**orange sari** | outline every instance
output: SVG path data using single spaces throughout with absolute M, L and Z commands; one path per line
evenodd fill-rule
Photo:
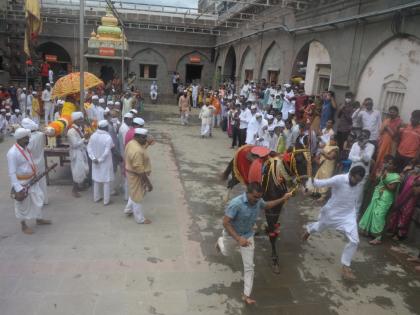
M 384 120 L 380 129 L 380 136 L 378 144 L 378 152 L 375 164 L 374 171 L 372 175 L 376 176 L 381 170 L 383 165 L 383 161 L 385 156 L 393 153 L 396 144 L 395 140 L 395 136 L 398 130 L 398 129 L 402 122 L 401 118 L 397 117 L 398 118 L 392 119 L 388 118 Z

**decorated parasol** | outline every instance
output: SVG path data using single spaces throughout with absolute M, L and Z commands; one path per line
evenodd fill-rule
M 61 97 L 73 94 L 77 94 L 80 93 L 80 72 L 73 72 L 59 79 L 54 85 L 52 92 L 52 97 Z M 93 74 L 88 72 L 84 72 L 84 87 L 86 90 L 100 85 L 103 85 L 103 81 L 101 80 Z

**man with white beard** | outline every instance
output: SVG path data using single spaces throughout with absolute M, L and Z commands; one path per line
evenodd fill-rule
M 111 150 L 114 145 L 112 138 L 108 132 L 108 126 L 109 124 L 107 120 L 101 120 L 98 124 L 98 129 L 90 138 L 87 147 L 89 157 L 92 161 L 92 179 L 94 183 L 94 201 L 99 202 L 102 198 L 105 206 L 110 205 L 110 197 L 111 183 L 114 179 L 112 156 Z M 101 198 L 100 187 L 103 186 L 103 195 Z
M 30 119 L 28 118 L 24 118 L 21 123 L 22 127 L 31 131 L 31 135 L 28 147 L 29 152 L 30 151 L 37 170 L 37 176 L 45 171 L 44 149 L 46 142 L 44 133 L 39 131 L 39 125 Z M 48 204 L 48 198 L 47 185 L 45 176 L 39 181 L 39 185 L 43 193 L 44 197 L 44 205 Z
M 82 112 L 73 112 L 71 116 L 72 120 L 72 127 L 68 131 L 67 136 L 69 143 L 69 153 L 71 165 L 71 169 L 73 181 L 73 188 L 72 192 L 73 196 L 77 198 L 81 196 L 79 190 L 80 192 L 80 186 L 84 181 L 87 177 L 89 173 L 89 167 L 86 149 L 86 139 L 82 129 L 84 122 L 84 117 Z
M 253 118 L 250 121 L 248 125 L 247 131 L 246 144 L 259 145 L 260 145 L 260 143 L 263 139 L 263 134 L 268 125 L 267 120 L 263 119 L 262 114 L 258 112 L 257 112 Z
M 33 179 L 36 175 L 36 166 L 33 160 L 31 153 L 28 149 L 31 134 L 30 130 L 23 128 L 19 128 L 15 131 L 14 135 L 16 142 L 9 150 L 7 154 L 8 170 L 11 184 L 15 192 L 18 193 L 27 191 L 28 195 L 24 200 L 20 201 L 15 200 L 15 214 L 17 219 L 21 221 L 21 228 L 23 233 L 28 234 L 33 234 L 33 230 L 27 226 L 26 221 L 32 219 L 36 219 L 37 225 L 42 225 L 51 224 L 51 221 L 42 218 L 42 208 L 44 200 L 42 191 L 37 182 L 30 187 L 27 186 L 31 179 Z

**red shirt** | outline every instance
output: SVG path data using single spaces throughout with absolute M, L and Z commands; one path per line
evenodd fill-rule
M 135 132 L 135 128 L 130 128 L 127 132 L 125 138 L 125 145 L 127 145 L 129 141 L 132 141 L 130 140 L 134 139 Z
M 297 120 L 300 121 L 304 118 L 303 117 L 305 107 L 305 103 L 307 103 L 308 97 L 307 95 L 299 95 L 295 96 L 295 112 Z
M 397 150 L 399 154 L 405 157 L 413 158 L 416 157 L 417 151 L 419 150 L 420 144 L 420 125 L 416 126 L 414 129 L 411 124 L 408 126 L 400 130 L 400 142 Z
M 49 64 L 48 63 L 44 63 L 41 65 L 40 74 L 40 75 L 44 77 L 48 77 L 49 68 Z

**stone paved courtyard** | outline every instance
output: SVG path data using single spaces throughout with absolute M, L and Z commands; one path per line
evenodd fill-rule
M 297 315 L 362 314 L 420 314 L 420 276 L 405 260 L 406 256 L 389 250 L 395 245 L 388 241 L 383 246 L 371 247 L 363 237 L 353 266 L 358 280 L 352 283 L 342 282 L 339 259 L 344 242 L 342 237 L 332 232 L 312 237 L 306 245 L 299 242 L 303 224 L 316 218 L 320 206 L 299 196 L 287 204 L 281 216 L 282 231 L 278 245 L 281 268 L 280 276 L 271 273 L 269 243 L 265 236 L 258 236 L 256 243 L 256 275 L 254 293 L 258 303 L 255 307 L 245 307 L 239 298 L 242 290 L 241 273 L 242 269 L 239 255 L 228 258 L 218 256 L 213 247 L 221 229 L 225 189 L 218 176 L 233 155 L 228 137 L 217 129 L 212 139 L 199 138 L 198 112 L 194 111 L 191 126 L 180 126 L 175 105 L 146 106 L 145 122 L 158 142 L 150 150 L 153 168 L 152 179 L 155 190 L 146 196 L 144 204 L 145 214 L 154 222 L 149 226 L 139 225 L 122 213 L 124 205 L 121 195 L 112 197 L 114 203 L 107 207 L 92 201 L 92 192 L 87 190 L 79 200 L 71 197 L 70 172 L 68 164 L 52 176 L 52 184 L 49 188 L 50 204 L 45 207 L 45 217 L 53 220 L 53 226 L 35 227 L 35 234 L 29 237 L 21 233 L 13 212 L 13 203 L 9 196 L 9 185 L 5 155 L 14 139 L 1 143 L 0 189 L 2 202 L 0 206 L 0 315 L 7 315 L 71 315 L 130 315 L 155 314 L 159 315 L 286 314 Z M 416 253 L 411 247 L 398 246 L 408 253 Z

